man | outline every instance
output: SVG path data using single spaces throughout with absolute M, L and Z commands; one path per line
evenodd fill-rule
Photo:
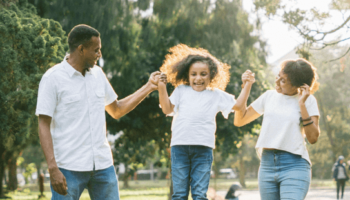
M 52 199 L 78 199 L 85 188 L 88 189 L 91 199 L 119 200 L 118 182 L 113 164 L 113 160 L 110 147 L 106 137 L 105 109 L 113 118 L 118 119 L 134 109 L 148 94 L 157 89 L 157 79 L 160 72 L 152 73 L 148 82 L 133 94 L 121 100 L 117 100 L 117 96 L 101 68 L 95 65 L 101 56 L 101 41 L 99 31 L 87 25 L 77 25 L 71 31 L 68 36 L 70 55 L 61 62 L 48 70 L 43 76 L 39 86 L 36 114 L 39 118 L 39 136 L 49 169 L 52 194 Z

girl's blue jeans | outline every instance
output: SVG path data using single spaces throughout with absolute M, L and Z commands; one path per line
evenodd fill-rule
M 68 190 L 68 194 L 64 196 L 59 194 L 53 190 L 51 185 L 52 196 L 52 200 L 79 200 L 80 197 L 84 189 L 87 188 L 90 196 L 91 200 L 119 200 L 119 196 L 118 183 L 115 171 L 114 166 L 109 167 L 109 168 L 101 170 L 96 170 L 85 172 L 79 172 L 67 170 L 60 168 L 61 173 L 62 172 L 66 179 Z
M 193 200 L 207 200 L 206 194 L 208 189 L 210 177 L 211 167 L 213 159 L 213 152 L 212 148 L 204 146 L 196 145 L 177 145 L 171 147 L 171 155 L 172 173 L 173 191 L 172 200 L 187 200 L 188 198 L 190 187 Z
M 308 191 L 311 179 L 311 171 L 310 164 L 304 159 L 300 155 L 296 155 L 291 153 L 279 150 L 263 150 L 259 172 L 259 188 L 261 200 L 304 200 Z

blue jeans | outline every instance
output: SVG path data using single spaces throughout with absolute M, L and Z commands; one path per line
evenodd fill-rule
M 209 186 L 210 175 L 211 167 L 213 159 L 213 152 L 212 148 L 204 146 L 194 145 L 177 145 L 171 147 L 171 155 L 172 173 L 173 191 L 172 200 L 187 200 L 188 198 L 190 186 L 193 200 L 207 200 L 206 194 Z
M 64 196 L 59 194 L 53 190 L 51 185 L 52 196 L 52 200 L 79 200 L 80 197 L 84 189 L 87 188 L 90 196 L 91 200 L 119 200 L 118 182 L 115 171 L 114 166 L 109 167 L 109 168 L 101 170 L 96 170 L 85 172 L 81 172 L 71 171 L 60 168 L 61 173 L 62 172 L 66 179 L 68 190 L 68 194 Z
M 310 164 L 304 159 L 300 155 L 296 155 L 291 153 L 279 150 L 263 150 L 259 171 L 259 188 L 261 200 L 304 200 L 308 191 L 311 179 L 311 171 Z

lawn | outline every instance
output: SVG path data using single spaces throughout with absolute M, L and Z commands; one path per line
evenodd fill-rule
M 169 180 L 161 180 L 159 181 L 130 181 L 129 184 L 130 188 L 128 189 L 123 188 L 123 183 L 120 183 L 120 194 L 121 200 L 166 200 L 169 193 L 169 187 L 170 183 Z M 36 184 L 29 184 L 17 190 L 18 191 L 8 193 L 7 196 L 11 197 L 15 200 L 20 200 L 24 199 L 31 200 L 38 199 L 39 192 Z M 235 183 L 240 182 L 236 179 L 216 179 L 218 180 L 211 179 L 210 183 L 210 187 L 215 188 L 218 192 L 218 190 L 222 190 L 227 191 L 230 186 Z M 335 182 L 331 180 L 312 180 L 311 188 L 335 188 Z M 258 181 L 255 179 L 247 179 L 246 182 L 246 190 L 254 190 L 258 189 Z M 45 193 L 46 197 L 39 200 L 47 200 L 51 199 L 51 194 L 48 182 L 45 186 Z M 90 200 L 87 190 L 85 190 L 81 196 L 80 200 Z M 191 198 L 188 199 L 192 200 Z

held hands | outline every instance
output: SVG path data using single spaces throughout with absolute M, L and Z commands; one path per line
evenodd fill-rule
M 159 79 L 161 72 L 157 71 L 153 72 L 150 76 L 149 81 L 148 79 L 148 84 L 150 84 L 152 89 L 152 90 L 156 90 L 158 89 L 158 85 Z
M 253 73 L 249 70 L 246 70 L 242 75 L 242 79 L 243 85 L 242 83 L 242 88 L 244 88 L 244 87 L 247 83 L 252 84 L 255 82 L 255 73 Z
M 304 85 L 300 87 L 299 100 L 299 105 L 301 102 L 303 105 L 309 96 L 310 94 L 310 87 L 306 84 L 304 84 Z
M 158 84 L 162 84 L 166 85 L 167 83 L 167 75 L 165 73 L 161 73 L 159 77 Z
M 67 195 L 67 191 L 68 189 L 65 176 L 62 173 L 58 168 L 56 168 L 49 170 L 50 176 L 50 178 L 51 184 L 54 190 L 58 193 L 62 195 Z

